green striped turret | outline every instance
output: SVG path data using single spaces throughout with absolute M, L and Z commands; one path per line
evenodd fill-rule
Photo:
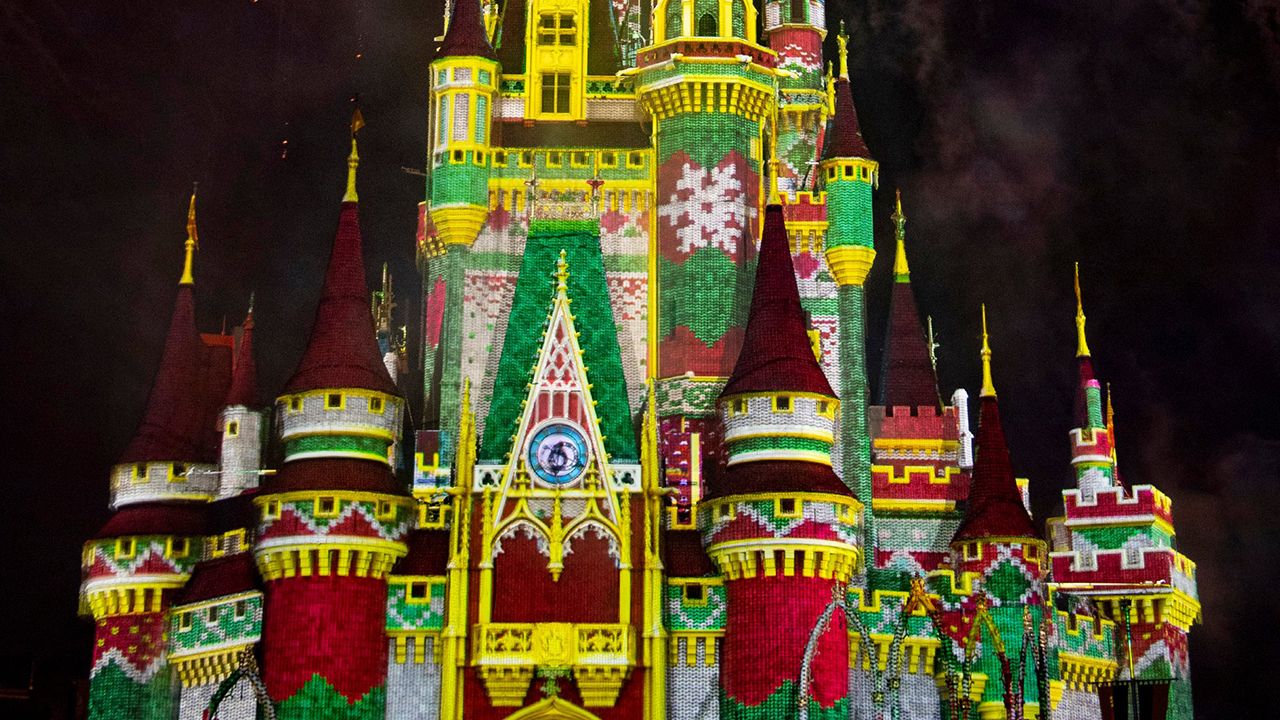
M 826 259 L 838 286 L 839 339 L 841 376 L 838 389 L 842 405 L 839 441 L 842 448 L 842 479 L 866 506 L 863 541 L 869 557 L 874 557 L 874 514 L 871 507 L 870 439 L 866 416 L 868 394 L 865 349 L 865 295 L 864 282 L 875 256 L 872 208 L 872 192 L 878 181 L 878 163 L 872 159 L 862 136 L 849 84 L 847 54 L 847 37 L 842 33 L 838 38 L 840 49 L 840 75 L 833 86 L 835 115 L 819 168 L 825 185 L 829 226 L 826 239 Z

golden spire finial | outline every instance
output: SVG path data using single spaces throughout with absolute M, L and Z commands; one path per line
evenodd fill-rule
M 557 261 L 556 277 L 557 279 L 557 293 L 562 294 L 567 294 L 567 282 L 569 274 L 566 252 L 563 248 L 559 254 Z
M 198 247 L 198 238 L 196 222 L 196 194 L 199 183 L 193 183 L 193 189 L 190 197 L 187 222 L 187 235 L 184 245 L 185 254 L 183 270 L 180 280 L 180 285 L 194 285 L 193 266 L 194 254 Z
M 833 116 L 835 112 L 835 80 L 833 72 L 833 64 L 829 60 L 827 64 L 826 81 L 826 89 L 829 112 Z
M 357 142 L 354 134 L 351 139 L 351 151 L 348 158 L 348 174 L 346 190 L 342 202 L 358 202 L 358 196 L 356 188 L 356 182 L 357 170 L 359 163 L 359 158 L 357 150 Z
M 906 218 L 902 209 L 900 189 L 896 190 L 895 211 L 891 217 L 895 225 L 896 252 L 893 270 L 896 282 L 907 282 L 910 274 L 905 247 L 905 232 Z
M 980 352 L 982 365 L 982 387 L 980 393 L 980 397 L 996 397 L 996 391 L 992 380 L 991 359 L 992 353 L 989 344 L 988 332 L 985 308 L 985 303 L 981 305 L 982 320 L 982 347 Z
M 770 170 L 770 181 L 769 192 L 767 204 L 781 204 L 779 188 L 779 170 L 781 163 L 778 157 L 777 148 L 777 139 L 778 133 L 776 115 L 773 130 L 770 139 L 770 158 L 769 162 Z
M 840 30 L 837 36 L 837 42 L 839 51 L 840 73 L 840 77 L 849 80 L 848 61 L 848 36 L 845 30 L 843 19 L 840 24 Z
M 1108 382 L 1106 389 L 1105 423 L 1107 431 L 1111 444 L 1111 451 L 1110 455 L 1113 466 L 1118 464 L 1116 448 L 1114 416 L 1114 410 L 1112 402 L 1112 391 L 1110 382 Z
M 1077 357 L 1089 357 L 1090 353 L 1085 332 L 1085 326 L 1086 320 L 1083 309 L 1079 273 L 1079 262 L 1074 263 L 1075 271 L 1074 286 L 1076 301 L 1076 315 L 1075 320 L 1077 328 Z

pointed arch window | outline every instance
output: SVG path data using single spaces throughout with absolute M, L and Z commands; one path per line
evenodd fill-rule
M 712 13 L 708 12 L 702 15 L 698 22 L 698 35 L 706 37 L 714 37 L 719 35 L 719 21 Z

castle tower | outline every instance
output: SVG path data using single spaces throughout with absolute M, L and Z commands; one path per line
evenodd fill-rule
M 670 527 L 691 533 L 696 530 L 695 505 L 705 492 L 706 479 L 723 460 L 716 414 L 716 396 L 732 370 L 742 343 L 762 197 L 765 139 L 776 112 L 778 55 L 757 43 L 755 3 L 749 1 L 697 2 L 693 0 L 657 0 L 653 7 L 652 44 L 639 52 L 633 76 L 638 102 L 651 121 L 655 145 L 653 181 L 656 208 L 649 247 L 649 376 L 654 379 L 666 485 L 677 489 Z
M 95 621 L 95 642 L 89 692 L 89 717 L 98 720 L 126 717 L 160 720 L 173 716 L 175 695 L 172 690 L 165 637 L 165 619 L 174 595 L 186 582 L 199 555 L 199 544 L 205 529 L 205 504 L 215 494 L 218 483 L 211 439 L 214 426 L 210 397 L 224 397 L 227 380 L 216 371 L 230 369 L 203 344 L 195 326 L 193 259 L 197 242 L 194 191 L 189 206 L 184 266 L 160 364 L 139 429 L 111 472 L 111 520 L 83 547 L 81 604 Z
M 966 623 L 976 623 L 983 612 L 988 612 L 1004 643 L 987 636 L 973 670 L 989 679 L 978 703 L 978 715 L 988 717 L 1020 699 L 1023 705 L 1038 707 L 1039 695 L 1034 673 L 1012 668 L 1012 677 L 1025 679 L 1021 688 L 1004 688 L 1005 666 L 996 649 L 1015 663 L 1020 656 L 1031 662 L 1031 652 L 1021 655 L 1025 607 L 1045 605 L 1046 596 L 1045 545 L 1031 518 L 1013 472 L 1000 417 L 996 393 L 992 379 L 991 358 L 984 305 L 982 312 L 983 337 L 981 405 L 973 479 L 963 520 L 951 541 L 952 563 L 962 586 L 972 586 L 973 592 L 961 601 L 961 614 Z M 1038 710 L 1027 709 L 1024 716 L 1035 716 Z
M 1054 579 L 1063 590 L 1092 599 L 1102 615 L 1116 622 L 1116 646 L 1120 680 L 1149 681 L 1154 687 L 1140 697 L 1152 705 L 1141 710 L 1169 720 L 1184 720 L 1193 716 L 1189 663 L 1188 637 L 1192 625 L 1201 619 L 1195 563 L 1178 551 L 1170 498 L 1149 483 L 1126 486 L 1119 482 L 1114 456 L 1113 423 L 1103 417 L 1100 385 L 1096 378 L 1087 340 L 1077 267 L 1076 282 L 1077 361 L 1080 372 L 1076 410 L 1076 427 L 1069 431 L 1077 487 L 1063 491 L 1064 517 L 1050 521 L 1054 545 L 1051 557 Z M 1116 698 L 1119 703 L 1139 701 L 1137 693 Z
M 775 154 L 778 161 L 779 185 L 783 191 L 808 190 L 816 180 L 816 167 L 826 125 L 831 110 L 823 76 L 822 44 L 826 34 L 825 0 L 766 0 L 764 4 L 764 31 L 769 47 L 779 55 L 779 70 L 787 72 L 779 78 L 780 100 Z
M 911 283 L 906 243 L 906 220 L 899 191 L 892 217 L 895 228 L 895 246 L 888 318 L 877 404 L 868 408 L 868 424 L 872 442 L 872 506 L 879 524 L 873 567 L 902 572 L 918 577 L 941 567 L 949 555 L 947 544 L 958 528 L 970 480 L 962 460 L 967 454 L 967 397 L 958 393 L 950 406 L 941 405 L 930 344 L 920 317 Z
M 212 502 L 208 509 L 208 534 L 199 548 L 193 549 L 201 557 L 185 587 L 175 596 L 167 624 L 169 659 L 180 685 L 177 720 L 205 720 L 210 717 L 233 718 L 254 718 L 259 707 L 268 701 L 262 692 L 254 654 L 262 633 L 263 597 L 252 553 L 257 512 L 252 500 L 253 489 L 241 494 Z
M 268 427 L 267 411 L 259 404 L 256 365 L 254 354 L 254 327 L 253 300 L 243 322 L 233 370 L 231 386 L 219 419 L 221 437 L 219 498 L 228 498 L 258 487 Z
M 402 539 L 412 526 L 414 506 L 390 471 L 391 449 L 401 428 L 403 403 L 384 366 L 376 341 L 361 251 L 356 184 L 358 159 L 353 137 L 348 182 L 308 348 L 276 404 L 284 464 L 254 499 L 260 511 L 255 558 L 267 588 L 262 650 L 265 685 L 280 718 L 315 718 L 342 711 L 346 717 L 381 718 L 385 713 L 387 571 L 407 552 Z
M 447 463 L 452 456 L 452 440 L 457 430 L 457 412 L 462 381 L 463 286 L 470 250 L 486 220 L 489 206 L 489 179 L 493 140 L 490 135 L 502 71 L 486 33 L 479 0 L 455 0 L 451 21 L 431 66 L 431 96 L 433 123 L 429 131 L 431 152 L 428 183 L 429 215 L 437 240 L 423 245 L 419 261 L 423 269 L 425 303 L 429 310 L 424 355 L 424 376 L 429 418 L 438 417 L 443 437 L 441 456 Z
M 839 402 L 814 356 L 806 331 L 780 205 L 767 207 L 756 282 L 742 353 L 719 400 L 729 466 L 699 510 L 704 546 L 724 577 L 727 616 L 721 661 L 719 718 L 795 718 L 797 691 L 810 696 L 808 718 L 849 718 L 849 644 L 845 617 L 838 611 L 818 639 L 809 688 L 799 687 L 809 633 L 861 564 L 859 523 L 862 507 L 831 469 L 831 448 L 835 440 L 835 418 Z
M 870 463 L 870 441 L 866 412 L 868 400 L 865 341 L 866 312 L 864 283 L 875 256 L 872 211 L 872 190 L 878 183 L 878 163 L 873 159 L 862 137 L 848 79 L 847 38 L 843 34 L 838 38 L 840 50 L 840 77 L 834 81 L 835 113 L 830 136 L 824 140 L 824 155 L 820 168 L 825 184 L 829 225 L 826 240 L 826 260 L 837 283 L 838 329 L 841 373 L 839 392 L 844 411 L 841 415 L 839 442 L 842 452 L 842 479 L 867 505 L 863 526 L 863 546 L 871 553 L 875 542 L 874 510 L 869 504 L 872 494 Z

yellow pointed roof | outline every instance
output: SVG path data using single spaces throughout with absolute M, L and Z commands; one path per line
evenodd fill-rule
M 342 202 L 358 202 L 358 196 L 356 188 L 356 182 L 357 170 L 359 163 L 356 138 L 353 133 L 351 140 L 351 151 L 348 158 L 348 174 L 346 190 Z
M 980 393 L 980 397 L 996 397 L 996 392 L 992 378 L 991 358 L 992 354 L 989 343 L 985 304 L 981 308 L 982 318 L 982 347 L 980 352 L 982 365 L 982 387 Z
M 193 265 L 195 252 L 198 248 L 198 238 L 196 220 L 196 196 L 197 184 L 193 184 L 192 192 L 190 197 L 186 229 L 187 235 L 184 245 L 185 255 L 183 269 L 179 285 L 194 285 Z
M 891 217 L 895 225 L 896 251 L 893 272 L 897 282 L 908 282 L 910 273 L 905 247 L 905 232 L 906 218 L 902 209 L 900 189 L 896 190 L 895 211 Z
M 1076 357 L 1090 357 L 1090 351 L 1087 342 L 1086 334 L 1085 330 L 1086 318 L 1083 310 L 1079 271 L 1079 262 L 1074 263 L 1074 287 L 1076 302 L 1076 314 L 1075 319 L 1077 330 L 1077 346 Z

